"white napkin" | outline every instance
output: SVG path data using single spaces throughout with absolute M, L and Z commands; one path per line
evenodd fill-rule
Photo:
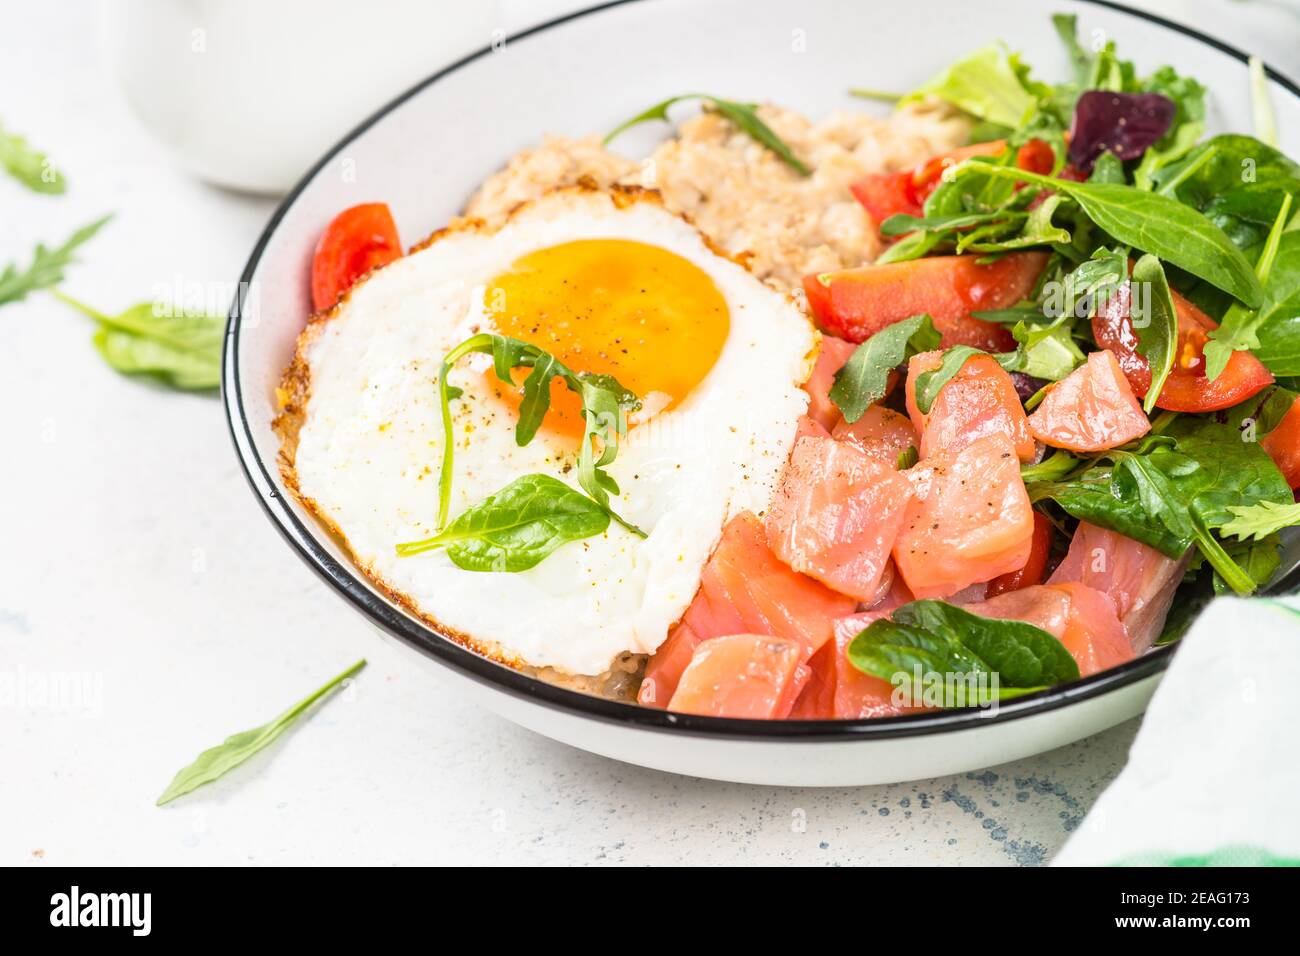
M 1300 609 L 1273 599 L 1220 599 L 1212 602 L 1185 637 L 1151 703 L 1122 773 L 1105 792 L 1052 864 L 1061 865 L 1300 865 Z

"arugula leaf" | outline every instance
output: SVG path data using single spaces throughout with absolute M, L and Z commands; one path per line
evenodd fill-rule
M 609 495 L 619 493 L 616 481 L 603 469 L 615 460 L 619 442 L 627 433 L 627 413 L 640 408 L 640 400 L 612 376 L 573 371 L 540 347 L 517 339 L 482 332 L 457 345 L 444 356 L 439 375 L 439 395 L 444 438 L 442 466 L 439 479 L 439 506 L 437 526 L 440 532 L 447 527 L 453 479 L 454 439 L 450 407 L 453 387 L 447 380 L 452 367 L 462 358 L 473 353 L 492 355 L 494 372 L 501 381 L 514 386 L 513 370 L 518 367 L 531 369 L 524 383 L 524 395 L 516 428 L 516 443 L 522 447 L 532 441 L 549 408 L 551 380 L 558 378 L 582 400 L 585 429 L 579 453 L 579 483 L 583 490 L 624 528 L 643 538 L 647 534 L 610 509 Z
M 437 535 L 418 541 L 399 544 L 395 548 L 399 556 L 409 556 L 444 547 L 457 567 L 470 571 L 517 572 L 534 567 L 565 543 L 595 536 L 604 532 L 611 522 L 608 510 L 587 496 L 556 478 L 542 474 L 531 474 L 520 477 L 499 491 L 463 512 Z
M 968 251 L 980 253 L 1007 251 L 1028 247 L 1071 242 L 1071 233 L 1062 227 L 1053 224 L 1052 218 L 1065 198 L 1057 193 L 1048 196 L 1041 204 L 1027 214 L 1022 230 L 1013 237 L 991 241 L 981 241 L 974 232 L 956 242 L 956 250 L 959 254 Z
M 898 471 L 904 471 L 914 466 L 919 460 L 919 452 L 916 446 L 910 445 L 898 454 L 895 464 Z
M 1091 71 L 1093 58 L 1078 41 L 1077 32 L 1077 16 L 1057 13 L 1051 16 L 1052 23 L 1070 58 L 1074 74 L 1075 83 L 1081 87 L 1088 82 Z
M 1261 347 L 1257 332 L 1261 312 L 1247 308 L 1234 301 L 1224 315 L 1219 326 L 1208 333 L 1209 340 L 1204 347 L 1207 380 L 1214 381 L 1221 375 L 1234 351 Z M 1268 280 L 1281 243 L 1283 231 L 1288 220 L 1293 196 L 1287 194 L 1255 266 L 1256 273 L 1268 296 Z
M 223 316 L 193 315 L 159 315 L 154 303 L 141 303 L 115 316 L 102 313 L 55 289 L 55 297 L 95 321 L 99 327 L 93 339 L 96 348 L 111 367 L 124 374 L 149 376 L 176 389 L 197 391 L 217 389 L 220 385 L 221 353 L 224 340 L 225 320 Z
M 1132 273 L 1133 289 L 1144 289 L 1146 294 L 1132 296 L 1132 326 L 1138 338 L 1139 350 L 1150 366 L 1151 380 L 1144 403 L 1144 410 L 1149 416 L 1173 366 L 1178 335 L 1176 310 L 1168 282 L 1160 261 L 1153 255 L 1145 254 L 1135 263 Z
M 27 269 L 20 272 L 16 263 L 9 263 L 0 274 L 0 305 L 21 300 L 34 291 L 54 286 L 63 281 L 65 269 L 75 260 L 73 255 L 77 248 L 92 237 L 112 216 L 108 215 L 74 232 L 62 246 L 52 250 L 39 243 L 35 248 L 31 265 Z
M 1128 186 L 1108 183 L 1082 183 L 1052 178 L 1016 168 L 989 165 L 983 171 L 986 175 L 999 176 L 1049 187 L 1075 200 L 1083 211 L 1094 223 L 1121 243 L 1144 250 L 1208 282 L 1253 307 L 1259 307 L 1263 290 L 1248 261 L 1222 230 L 1198 211 L 1169 197 Z M 963 167 L 958 167 L 958 178 L 962 175 Z
M 619 125 L 606 135 L 602 143 L 606 145 L 625 130 L 644 122 L 656 120 L 670 122 L 668 111 L 674 104 L 689 100 L 703 100 L 707 105 L 730 121 L 756 141 L 774 153 L 787 165 L 801 175 L 808 176 L 812 171 L 810 167 L 796 156 L 791 148 L 757 115 L 757 104 L 732 101 L 706 94 L 690 93 L 671 97 L 656 104 Z
M 1080 677 L 1077 664 L 1059 640 L 1047 632 L 1025 622 L 986 618 L 941 601 L 921 600 L 897 608 L 891 617 L 875 621 L 851 640 L 846 654 L 854 668 L 899 686 L 908 685 L 914 700 L 920 697 L 922 689 L 914 684 L 917 670 L 924 681 L 961 679 L 970 674 L 997 674 L 999 699 L 1015 696 Z M 986 702 L 972 699 L 969 704 Z
M 1087 359 L 1074 340 L 1069 315 L 1048 324 L 1020 322 L 1011 331 L 1018 344 L 1016 352 L 996 356 L 1001 366 L 1007 371 L 1021 372 L 1032 377 L 1053 382 L 1062 380 Z
M 34 192 L 57 195 L 66 192 L 66 183 L 62 175 L 44 153 L 32 148 L 22 136 L 6 130 L 0 123 L 0 163 L 10 175 Z
M 1093 169 L 1088 179 L 1089 182 L 1100 183 L 1125 184 L 1127 180 L 1122 161 L 1112 152 L 1108 150 L 1100 155 L 1094 162 Z
M 929 414 L 934 401 L 944 386 L 960 372 L 967 360 L 975 356 L 989 354 L 977 348 L 965 345 L 959 345 L 945 350 L 939 367 L 920 373 L 917 378 L 915 399 L 917 407 L 922 414 Z
M 1079 466 L 1081 459 L 1065 450 L 1057 449 L 1041 461 L 1035 464 L 1025 464 L 1021 466 L 1021 478 L 1027 484 L 1034 482 L 1050 482 L 1059 481 Z
M 904 97 L 901 102 L 905 104 L 931 95 L 943 100 L 978 118 L 1009 127 L 1018 127 L 1036 107 L 1036 99 L 1025 87 L 1017 70 L 1017 62 L 999 45 L 989 45 L 952 64 L 939 74 Z
M 888 377 L 910 354 L 938 347 L 938 335 L 928 314 L 920 314 L 897 322 L 879 331 L 860 344 L 846 363 L 835 374 L 828 398 L 841 410 L 846 422 L 851 424 L 859 420 L 869 406 L 879 401 L 885 394 Z
M 193 763 L 179 771 L 155 804 L 161 806 L 219 778 L 271 744 L 315 703 L 340 687 L 367 664 L 363 658 L 265 725 L 230 736 L 222 744 L 202 752 Z
M 921 230 L 909 234 L 891 245 L 879 256 L 874 260 L 874 264 L 882 265 L 892 262 L 909 261 L 924 256 L 938 245 L 941 238 L 940 234 L 927 230 Z
M 1221 526 L 1220 531 L 1224 536 L 1232 536 L 1242 540 L 1254 539 L 1259 541 L 1285 528 L 1300 524 L 1300 503 L 1282 504 L 1268 500 L 1249 505 L 1227 505 L 1226 509 L 1233 515 L 1232 519 Z
M 1273 147 L 1277 147 L 1277 136 L 1275 116 L 1269 97 L 1268 81 L 1263 61 L 1257 56 L 1251 55 L 1248 60 L 1252 109 L 1253 128 L 1258 139 Z

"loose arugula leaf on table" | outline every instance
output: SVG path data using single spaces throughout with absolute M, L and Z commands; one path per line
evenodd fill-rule
M 989 45 L 952 64 L 939 74 L 904 97 L 901 102 L 905 104 L 931 95 L 943 100 L 978 118 L 1007 127 L 1017 128 L 1035 108 L 1037 100 L 1023 85 L 1016 61 L 999 45 Z
M 1227 292 L 1251 307 L 1259 307 L 1263 290 L 1249 262 L 1223 231 L 1198 211 L 1174 199 L 1130 186 L 1107 183 L 1082 183 L 1052 178 L 1016 168 L 990 165 L 981 170 L 983 175 L 1002 177 L 1048 187 L 1075 200 L 1086 216 L 1120 243 L 1146 251 Z M 964 166 L 957 169 L 958 179 L 966 172 Z
M 1014 697 L 1080 677 L 1076 661 L 1053 635 L 1025 622 L 984 618 L 942 601 L 922 600 L 899 607 L 890 617 L 875 621 L 851 640 L 846 655 L 854 668 L 908 689 L 914 701 L 921 698 L 924 687 L 915 685 L 918 670 L 923 682 L 961 680 L 967 675 L 998 675 L 998 698 Z M 987 703 L 987 699 L 960 701 L 969 704 Z
M 921 314 L 900 321 L 884 328 L 859 345 L 847 362 L 836 374 L 828 396 L 841 411 L 846 421 L 851 424 L 859 420 L 869 406 L 884 398 L 889 374 L 913 354 L 938 347 L 940 338 L 929 315 Z
M 225 324 L 224 316 L 192 315 L 161 315 L 153 303 L 142 303 L 115 315 L 106 314 L 55 290 L 57 298 L 96 322 L 99 326 L 93 340 L 99 352 L 111 367 L 124 374 L 148 376 L 177 389 L 199 391 L 219 388 Z
M 1178 337 L 1176 309 L 1163 267 L 1155 256 L 1148 254 L 1142 256 L 1132 268 L 1132 282 L 1135 288 L 1144 289 L 1146 294 L 1134 294 L 1132 298 L 1132 326 L 1137 337 L 1139 350 L 1148 363 L 1151 373 L 1151 380 L 1143 407 L 1149 416 L 1173 366 Z
M 41 243 L 36 246 L 31 263 L 26 269 L 20 270 L 17 264 L 11 262 L 0 273 L 0 305 L 21 300 L 34 291 L 58 285 L 64 279 L 64 270 L 75 261 L 74 254 L 78 247 L 93 237 L 111 218 L 110 214 L 77 230 L 59 247 L 50 250 Z
M 66 192 L 66 183 L 63 176 L 44 153 L 30 146 L 24 137 L 7 130 L 0 123 L 0 165 L 14 178 L 34 192 L 57 195 Z
M 549 408 L 551 380 L 558 378 L 582 400 L 585 429 L 579 453 L 579 484 L 589 497 L 623 527 L 643 538 L 645 532 L 621 518 L 609 505 L 609 495 L 619 493 L 616 481 L 604 470 L 616 457 L 619 442 L 627 435 L 627 412 L 641 408 L 640 400 L 612 376 L 572 371 L 551 354 L 529 342 L 482 332 L 457 345 L 444 357 L 439 374 L 439 394 L 444 441 L 442 466 L 439 481 L 438 531 L 446 529 L 449 516 L 453 477 L 454 439 L 450 405 L 453 387 L 447 379 L 457 360 L 474 353 L 491 355 L 494 372 L 501 381 L 514 386 L 513 369 L 528 368 L 516 431 L 516 442 L 521 447 L 531 443 Z
M 221 744 L 202 752 L 193 763 L 179 771 L 155 804 L 161 806 L 206 784 L 215 781 L 271 744 L 319 700 L 335 691 L 367 664 L 363 658 L 265 725 L 230 736 Z
M 1209 340 L 1204 347 L 1207 380 L 1214 381 L 1224 371 L 1233 352 L 1260 347 L 1257 330 L 1262 321 L 1261 311 L 1249 309 L 1235 301 L 1224 314 L 1219 326 L 1208 333 Z M 1280 247 L 1284 229 L 1289 218 L 1293 196 L 1287 194 L 1255 265 L 1255 271 L 1265 291 L 1265 300 L 1269 295 L 1269 278 Z
M 792 149 L 757 115 L 758 104 L 733 101 L 706 94 L 690 93 L 670 97 L 652 106 L 621 124 L 605 136 L 603 144 L 607 144 L 624 131 L 641 123 L 655 120 L 670 122 L 668 109 L 677 103 L 690 100 L 701 100 L 756 141 L 771 151 L 787 165 L 801 175 L 808 176 L 812 171 L 810 167 L 795 155 Z
M 534 567 L 565 543 L 595 536 L 604 532 L 610 524 L 610 512 L 591 498 L 554 477 L 541 474 L 521 476 L 501 490 L 463 512 L 438 534 L 423 540 L 399 544 L 395 547 L 400 557 L 445 548 L 452 562 L 462 569 L 485 572 L 518 572 Z

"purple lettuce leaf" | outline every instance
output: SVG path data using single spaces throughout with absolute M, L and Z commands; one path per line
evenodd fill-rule
M 1072 122 L 1069 149 L 1069 160 L 1082 171 L 1090 171 L 1097 158 L 1108 150 L 1122 160 L 1136 159 L 1167 132 L 1175 116 L 1176 106 L 1172 99 L 1156 93 L 1121 93 L 1093 90 L 1082 93 L 1077 102 Z

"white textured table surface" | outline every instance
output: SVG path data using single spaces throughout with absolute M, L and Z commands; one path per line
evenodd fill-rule
M 1067 748 L 985 772 L 897 786 L 815 791 L 769 789 L 698 781 L 625 766 L 555 744 L 447 697 L 418 663 L 378 639 L 290 553 L 262 515 L 237 466 L 217 400 L 171 393 L 119 378 L 92 351 L 89 323 L 45 295 L 0 311 L 0 489 L 0 692 L 0 818 L 0 864 L 183 863 L 942 863 L 1038 864 L 1049 858 L 1123 763 L 1134 722 Z M 218 289 L 235 279 L 273 204 L 213 190 L 174 170 L 118 99 L 100 64 L 89 6 L 15 5 L 0 36 L 0 119 L 58 158 L 70 181 L 67 197 L 36 197 L 0 179 L 0 262 L 27 258 L 34 240 L 54 242 L 106 210 L 118 213 L 69 274 L 68 291 L 105 310 L 116 310 L 169 289 Z M 152 802 L 178 768 L 231 732 L 259 724 L 362 655 L 371 661 L 352 689 L 224 781 L 162 810 Z M 1275 7 L 1201 2 L 1198 26 L 1253 46 L 1295 73 L 1293 43 L 1260 26 L 1288 16 Z M 81 704 L 41 700 L 40 689 L 60 685 L 85 691 Z M 507 5 L 516 24 L 555 9 L 549 3 Z M 1177 17 L 1193 4 L 1150 4 Z

